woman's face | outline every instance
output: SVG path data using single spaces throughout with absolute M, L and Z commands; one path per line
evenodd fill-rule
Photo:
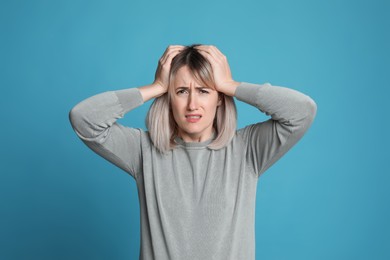
M 200 142 L 208 140 L 211 136 L 213 132 L 213 124 L 217 108 L 220 104 L 219 95 L 217 91 L 211 88 L 200 85 L 191 74 L 187 66 L 183 66 L 176 73 L 171 92 L 171 105 L 174 119 L 178 126 L 178 135 L 186 142 Z

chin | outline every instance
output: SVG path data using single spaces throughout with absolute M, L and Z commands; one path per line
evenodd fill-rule
M 203 131 L 198 129 L 192 128 L 181 128 L 180 131 L 181 132 L 184 134 L 191 135 L 200 135 Z

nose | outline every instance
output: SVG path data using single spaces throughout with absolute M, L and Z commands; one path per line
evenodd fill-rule
M 189 111 L 193 111 L 197 109 L 198 107 L 198 102 L 196 94 L 195 95 L 194 91 L 191 91 L 191 92 L 188 97 L 188 103 L 187 108 Z

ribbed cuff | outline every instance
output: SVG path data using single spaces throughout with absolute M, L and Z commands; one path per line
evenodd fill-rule
M 117 96 L 119 101 L 123 108 L 125 113 L 143 104 L 143 98 L 138 88 L 131 88 L 127 89 L 119 90 L 115 91 L 115 93 Z
M 246 82 L 241 82 L 241 83 L 237 88 L 234 96 L 239 100 L 242 101 L 252 104 L 256 104 L 257 98 L 256 91 L 258 88 L 271 87 L 270 83 L 259 84 L 255 84 Z

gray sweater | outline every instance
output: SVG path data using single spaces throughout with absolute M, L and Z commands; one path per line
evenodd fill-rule
M 132 109 L 143 104 L 142 96 L 137 88 L 102 93 L 89 98 L 76 105 L 70 112 L 70 120 L 75 131 L 84 143 L 94 151 L 131 175 L 136 181 L 140 205 L 141 235 L 140 259 L 145 260 L 155 259 L 160 260 L 204 260 L 213 259 L 228 260 L 255 259 L 255 202 L 258 177 L 293 146 L 305 133 L 314 119 L 317 107 L 311 98 L 297 91 L 283 87 L 273 86 L 268 83 L 260 85 L 242 82 L 235 92 L 236 98 L 254 106 L 271 117 L 269 120 L 248 126 L 237 131 L 233 139 L 226 147 L 219 150 L 212 150 L 206 147 L 212 140 L 196 143 L 187 143 L 176 137 L 177 147 L 166 154 L 162 154 L 153 146 L 147 131 L 124 126 L 115 122 Z

